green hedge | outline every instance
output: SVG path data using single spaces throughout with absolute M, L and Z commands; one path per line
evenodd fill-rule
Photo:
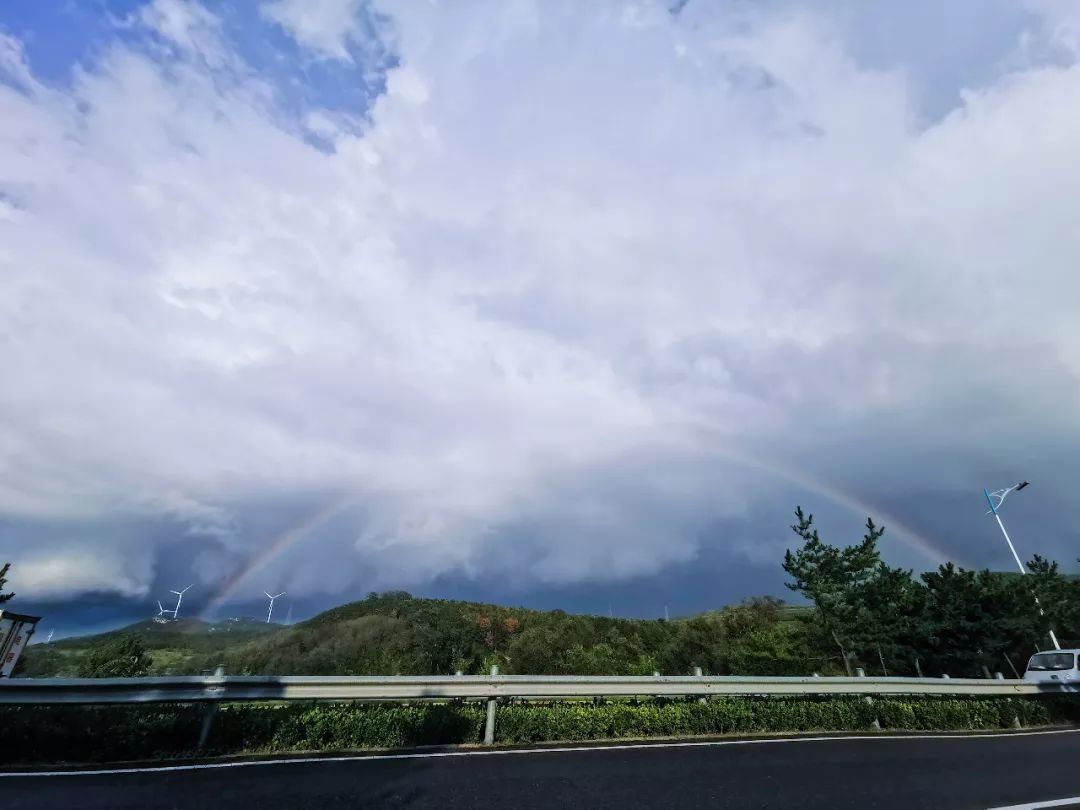
M 1016 717 L 1026 726 L 1080 721 L 1080 701 L 1068 698 L 882 698 L 869 702 L 862 697 L 810 698 L 760 698 L 718 697 L 704 701 L 663 699 L 501 704 L 496 718 L 497 742 L 510 743 L 782 732 L 866 730 L 877 720 L 884 730 L 959 730 L 1009 728 Z M 483 738 L 484 704 L 239 704 L 222 706 L 215 716 L 206 755 L 397 748 L 437 744 L 476 744 Z M 0 764 L 116 761 L 194 756 L 205 711 L 203 706 L 176 704 L 155 706 L 0 707 Z
M 437 744 L 473 743 L 481 739 L 484 709 L 475 704 L 380 704 L 239 704 L 222 706 L 215 714 L 205 754 L 216 755 L 253 752 L 258 753 L 365 748 L 385 749 Z M 195 756 L 206 707 L 189 704 L 156 706 L 105 706 L 5 707 L 0 710 L 0 765 L 21 762 L 99 762 Z
M 100 762 L 136 759 L 155 759 L 183 755 L 193 750 L 197 742 L 202 721 L 202 710 L 195 706 L 170 704 L 147 706 L 59 706 L 51 707 L 15 706 L 0 708 L 0 764 L 28 762 Z
M 251 704 L 223 707 L 214 719 L 214 732 L 210 744 L 217 750 L 230 752 L 243 751 L 331 750 L 355 748 L 398 748 L 427 745 L 473 743 L 482 737 L 484 710 L 476 704 L 438 704 L 423 703 L 388 705 L 344 704 L 320 704 L 304 706 L 263 706 Z
M 590 740 L 632 737 L 705 735 L 813 731 L 838 731 L 871 729 L 876 718 L 882 729 L 909 730 L 960 730 L 1010 728 L 1015 717 L 1026 726 L 1077 720 L 1077 713 L 1072 704 L 1033 699 L 885 698 L 868 702 L 859 696 L 824 699 L 765 698 L 755 699 L 722 697 L 703 702 L 687 701 L 609 702 L 598 705 L 562 703 L 518 704 L 501 707 L 497 719 L 497 737 L 500 742 L 528 743 L 552 740 Z

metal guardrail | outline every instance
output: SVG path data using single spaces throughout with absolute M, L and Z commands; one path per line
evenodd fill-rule
M 380 701 L 523 698 L 579 698 L 630 696 L 803 695 L 919 695 L 1020 696 L 1066 692 L 1065 686 L 1023 680 L 873 677 L 617 676 L 492 676 L 389 676 L 367 677 L 314 676 L 197 676 L 96 679 L 0 679 L 0 704 L 85 704 L 307 700 Z

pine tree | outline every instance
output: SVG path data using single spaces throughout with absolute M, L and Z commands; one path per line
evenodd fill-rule
M 10 563 L 5 563 L 0 569 L 0 605 L 10 600 L 14 597 L 15 593 L 3 593 L 3 588 L 6 582 L 6 576 L 10 568 Z

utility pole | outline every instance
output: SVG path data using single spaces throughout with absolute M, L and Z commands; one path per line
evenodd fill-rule
M 1022 490 L 1030 484 L 1026 481 L 1022 481 L 1008 488 L 991 492 L 984 488 L 984 493 L 990 506 L 990 510 L 997 522 L 1021 574 L 1025 576 L 1029 573 L 1018 554 L 1005 528 L 998 511 L 1009 493 Z M 1060 645 L 1053 629 L 1049 628 L 1049 635 L 1055 649 L 1061 650 Z M 1044 614 L 1036 594 L 1035 602 L 1038 607 L 1040 616 Z

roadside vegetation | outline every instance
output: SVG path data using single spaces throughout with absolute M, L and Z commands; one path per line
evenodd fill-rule
M 216 713 L 205 749 L 197 747 L 206 708 L 194 705 L 120 706 L 0 707 L 0 764 L 119 762 L 195 756 L 403 748 L 425 745 L 479 744 L 483 736 L 484 704 L 455 702 L 442 704 L 225 704 Z M 1076 701 L 1058 698 L 882 698 L 869 702 L 860 697 L 804 698 L 713 697 L 706 701 L 658 699 L 541 703 L 510 702 L 498 705 L 496 720 L 496 742 L 506 744 L 613 739 L 767 733 L 876 730 L 875 719 L 882 730 L 992 730 L 1075 722 L 1077 713 Z

